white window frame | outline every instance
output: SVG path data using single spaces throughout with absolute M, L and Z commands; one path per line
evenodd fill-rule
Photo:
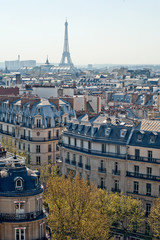
M 22 234 L 22 230 L 24 230 L 24 239 L 23 240 L 26 240 L 26 227 L 18 227 L 20 228 L 15 228 L 15 240 L 17 240 L 17 230 L 19 230 L 19 240 L 22 240 Z

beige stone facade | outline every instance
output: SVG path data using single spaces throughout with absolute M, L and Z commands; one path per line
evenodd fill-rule
M 80 123 L 74 122 L 70 123 L 67 130 L 63 134 L 62 142 L 60 150 L 60 155 L 63 163 L 62 166 L 62 171 L 63 175 L 67 175 L 71 170 L 74 174 L 78 174 L 83 178 L 90 182 L 93 182 L 97 187 L 105 189 L 110 192 L 120 192 L 123 194 L 131 196 L 142 200 L 147 215 L 149 214 L 152 203 L 160 194 L 160 158 L 159 136 L 160 128 L 157 128 L 157 131 L 145 131 L 143 124 L 141 124 L 141 129 L 143 126 L 143 130 L 135 129 L 134 126 L 126 126 L 118 124 L 108 123 L 92 124 L 87 121 L 80 121 Z M 156 124 L 153 120 L 150 124 Z
M 0 219 L 0 240 L 39 240 L 46 239 L 46 216 L 43 211 L 42 206 L 43 189 L 40 183 L 39 178 L 39 174 L 35 171 L 33 171 L 25 167 L 24 160 L 23 158 L 9 156 L 0 158 Z

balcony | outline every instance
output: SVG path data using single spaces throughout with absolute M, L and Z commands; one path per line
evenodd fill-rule
M 21 139 L 33 142 L 44 142 L 58 140 L 58 138 L 57 137 L 53 137 L 49 138 L 51 137 L 47 138 L 49 137 L 43 138 L 38 137 L 36 138 L 37 137 L 32 137 L 21 135 Z
M 83 163 L 79 162 L 78 161 L 78 166 L 79 168 L 83 168 Z
M 132 191 L 127 191 L 127 194 L 132 195 L 137 195 L 146 197 L 157 198 L 158 196 L 159 195 L 156 196 L 150 194 L 152 193 L 147 194 L 149 193 L 143 194 L 136 191 L 130 192 Z
M 98 172 L 101 173 L 106 173 L 106 168 L 104 168 L 98 167 Z
M 112 188 L 111 191 L 114 193 L 121 193 L 121 190 L 116 188 Z
M 87 164 L 85 164 L 85 169 L 87 170 L 91 170 L 91 166 Z
M 65 159 L 65 163 L 67 164 L 70 164 L 70 159 Z
M 130 177 L 143 179 L 155 181 L 160 181 L 160 176 L 157 176 L 148 174 L 144 174 L 136 172 L 131 172 L 127 171 L 126 174 L 127 177 Z
M 15 137 L 15 132 L 11 132 L 0 129 L 0 133 L 3 134 L 10 136 Z
M 126 159 L 126 154 L 120 154 L 108 152 L 104 152 L 96 150 L 83 148 L 82 147 L 74 146 L 73 146 L 69 144 L 62 143 L 61 147 L 65 147 L 65 148 L 73 150 L 84 153 L 88 153 L 92 155 L 99 156 L 108 157 L 122 159 Z
M 73 160 L 71 161 L 71 165 L 76 166 L 76 162 L 77 161 Z
M 16 221 L 26 220 L 29 221 L 29 220 L 33 221 L 35 219 L 39 218 L 43 218 L 45 217 L 45 213 L 44 215 L 43 211 L 36 211 L 38 212 L 23 213 L 19 214 L 13 213 L 15 214 L 5 213 L 0 213 L 0 221 L 1 221 L 4 222 L 2 221 L 8 222 L 13 221 L 17 222 Z
M 112 172 L 113 175 L 115 175 L 119 176 L 120 174 L 120 170 L 113 169 Z
M 145 157 L 132 155 L 127 155 L 127 159 L 129 160 L 138 161 L 147 162 L 160 164 L 160 159 L 156 158 L 149 157 Z

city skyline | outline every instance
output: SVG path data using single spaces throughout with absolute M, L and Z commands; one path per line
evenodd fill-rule
M 66 2 L 63 0 L 59 2 L 48 0 L 44 2 L 43 0 L 31 2 L 31 0 L 24 2 L 17 0 L 13 2 L 9 0 L 5 2 L 1 0 L 0 18 L 1 22 L 1 29 L 0 62 L 7 60 L 15 60 L 19 54 L 23 60 L 34 59 L 38 62 L 45 62 L 47 54 L 50 62 L 60 62 L 63 49 L 64 33 L 64 24 L 67 16 L 68 26 L 70 51 L 72 60 L 75 65 L 98 64 L 160 64 L 160 48 L 159 44 L 160 38 L 160 34 L 158 31 L 158 24 L 160 20 L 159 12 L 160 2 L 155 0 L 154 3 L 149 0 L 134 1 L 130 0 L 115 0 L 114 2 L 110 0 L 93 1 L 89 0 L 86 3 L 84 0 L 76 1 L 70 0 Z

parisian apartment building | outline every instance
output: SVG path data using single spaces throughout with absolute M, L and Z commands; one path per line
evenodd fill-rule
M 66 131 L 63 132 L 62 137 L 61 148 L 60 146 L 62 165 L 62 171 L 63 175 L 68 175 L 69 172 L 80 177 L 86 179 L 89 183 L 92 182 L 99 188 L 105 189 L 110 192 L 116 192 L 137 198 L 142 200 L 146 212 L 146 216 L 149 214 L 152 203 L 160 194 L 160 144 L 160 121 L 144 120 L 136 120 L 136 121 L 125 119 L 118 119 L 114 117 L 108 118 L 104 115 L 100 115 L 89 120 L 88 115 L 83 115 L 82 117 L 69 122 Z
M 0 150 L 0 240 L 25 240 L 46 239 L 46 216 L 42 209 L 43 188 L 40 182 L 39 177 L 39 171 L 34 171 L 26 167 L 24 158 L 17 156 L 12 154 L 6 153 L 5 149 L 1 147 Z
M 60 137 L 63 130 L 66 126 L 68 120 L 70 120 L 75 116 L 75 112 L 67 101 L 58 98 L 54 99 L 55 98 L 46 99 L 34 97 L 10 96 L 0 96 L 0 141 L 6 143 L 7 139 L 11 139 L 13 144 L 18 150 L 18 152 L 25 152 L 27 159 L 27 163 L 31 168 L 35 169 L 39 165 L 43 165 L 56 162 L 59 158 L 59 151 L 58 142 Z

